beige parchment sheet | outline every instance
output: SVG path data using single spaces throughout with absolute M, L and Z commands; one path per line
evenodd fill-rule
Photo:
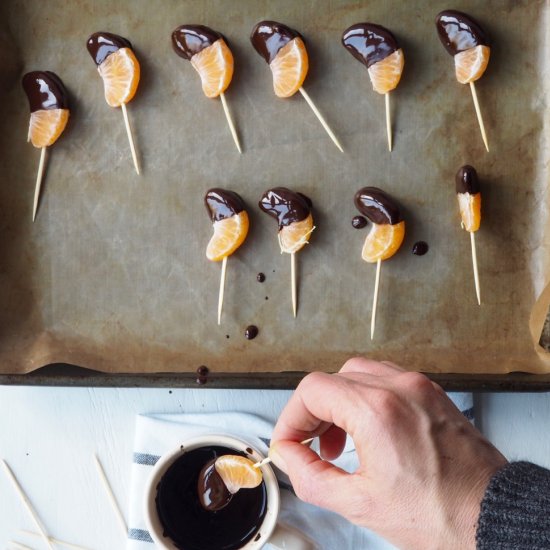
M 549 372 L 550 360 L 537 342 L 548 307 L 549 240 L 548 197 L 548 3 L 541 1 L 459 0 L 452 5 L 477 17 L 492 37 L 491 62 L 477 88 L 492 151 L 484 152 L 469 89 L 455 81 L 453 61 L 438 42 L 433 17 L 448 4 L 443 1 L 318 1 L 50 0 L 6 0 L 0 8 L 1 127 L 0 138 L 0 373 L 24 373 L 52 362 L 65 362 L 109 372 L 189 372 L 204 364 L 214 371 L 245 372 L 336 370 L 346 358 L 358 354 L 392 360 L 414 369 L 436 372 L 499 373 L 512 371 Z M 336 149 L 300 95 L 286 101 L 274 97 L 269 68 L 251 47 L 248 36 L 255 22 L 265 18 L 283 21 L 305 35 L 311 67 L 304 86 L 344 145 L 344 155 Z M 361 260 L 360 251 L 367 232 L 352 229 L 354 191 L 365 185 L 381 186 L 401 202 L 408 230 L 401 252 L 383 264 L 375 341 L 370 341 L 369 328 L 375 269 Z M 51 151 L 37 222 L 30 221 L 39 151 L 26 142 L 29 112 L 19 80 L 24 72 L 38 69 L 56 71 L 69 89 L 72 115 L 67 129 Z M 171 51 L 170 32 L 182 23 L 203 23 L 225 33 L 235 58 L 235 76 L 226 94 L 245 152 L 237 154 L 219 101 L 204 98 L 196 71 Z M 104 101 L 101 81 L 85 47 L 87 36 L 100 29 L 121 34 L 132 41 L 142 69 L 141 85 L 129 111 L 142 161 L 143 176 L 134 173 L 121 110 L 111 109 Z M 401 83 L 392 96 L 395 150 L 387 152 L 383 98 L 372 91 L 367 72 L 340 44 L 341 32 L 349 25 L 366 19 L 386 26 L 396 33 L 407 59 Z M 289 256 L 279 254 L 275 223 L 256 208 L 261 192 L 274 185 L 289 186 L 313 198 L 316 229 L 308 247 L 299 253 L 299 318 L 291 318 Z M 205 191 L 215 185 L 239 192 L 248 205 L 252 228 L 245 244 L 229 259 L 222 326 L 215 325 L 220 266 L 204 258 L 212 228 L 202 203 Z M 466 163 L 476 166 L 482 183 L 483 219 L 477 242 L 483 306 L 475 301 L 468 234 L 460 229 L 453 174 Z M 429 254 L 416 258 L 410 250 L 417 239 L 429 242 Z M 243 338 L 246 325 L 257 324 L 261 334 L 252 342 Z M 266 274 L 265 284 L 255 282 L 258 271 Z

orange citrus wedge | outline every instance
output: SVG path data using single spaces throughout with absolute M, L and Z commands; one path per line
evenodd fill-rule
M 65 128 L 69 118 L 69 109 L 51 109 L 49 110 L 39 110 L 31 113 L 28 135 L 28 141 L 32 142 L 33 146 L 40 148 L 52 145 L 59 137 Z
M 224 455 L 217 458 L 215 462 L 215 468 L 230 493 L 234 494 L 239 490 L 245 488 L 253 488 L 258 486 L 262 481 L 262 473 L 260 468 L 255 468 L 252 461 L 242 456 L 234 455 Z
M 199 74 L 201 79 L 203 92 L 209 98 L 213 98 L 217 97 L 226 90 L 230 83 L 233 75 L 234 65 L 233 55 L 224 40 L 220 38 L 211 45 L 191 57 L 191 63 Z
M 382 60 L 375 63 L 368 68 L 368 71 L 374 90 L 380 94 L 384 94 L 396 88 L 400 80 L 404 65 L 404 57 L 402 49 L 398 49 Z
M 129 102 L 135 95 L 140 79 L 140 65 L 133 52 L 130 48 L 122 48 L 112 53 L 98 66 L 98 70 L 103 80 L 106 102 L 112 107 L 118 107 Z
M 209 242 L 207 247 L 206 254 L 207 258 L 212 261 L 220 261 L 234 252 L 244 241 L 247 235 L 249 226 L 249 220 L 247 212 L 243 210 L 237 214 L 213 223 L 214 233 Z
M 489 61 L 490 53 L 490 48 L 484 45 L 479 45 L 459 53 L 454 56 L 455 64 L 455 72 L 458 82 L 465 84 L 476 81 L 482 76 L 486 69 Z
M 310 213 L 307 218 L 298 222 L 294 222 L 287 226 L 284 226 L 278 233 L 279 242 L 282 252 L 289 253 L 295 253 L 308 244 L 310 235 L 314 229 L 312 216 Z
M 405 231 L 405 221 L 393 225 L 389 224 L 373 224 L 371 229 L 365 241 L 362 251 L 362 259 L 367 262 L 371 263 L 375 263 L 379 260 L 384 260 L 388 259 L 394 255 L 400 247 L 404 239 Z
M 273 84 L 275 93 L 278 97 L 285 98 L 294 95 L 302 85 L 308 72 L 308 55 L 304 43 L 300 37 L 296 37 L 284 46 L 277 54 L 270 65 L 273 76 Z
M 459 208 L 463 226 L 464 229 L 469 232 L 475 232 L 480 228 L 481 214 L 481 193 L 472 194 L 468 193 L 458 193 L 457 195 L 459 204 Z

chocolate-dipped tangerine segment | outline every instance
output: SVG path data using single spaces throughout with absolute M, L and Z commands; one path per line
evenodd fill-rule
M 367 66 L 373 89 L 380 94 L 385 94 L 396 88 L 400 80 L 404 64 L 404 55 L 393 34 L 387 29 L 379 25 L 368 23 L 358 23 L 345 30 L 342 37 L 343 45 L 354 57 Z
M 172 34 L 172 42 L 175 52 L 181 57 L 189 60 L 200 76 L 204 94 L 209 98 L 215 98 L 221 95 L 228 87 L 232 79 L 234 68 L 234 60 L 231 52 L 221 34 L 207 27 L 198 25 L 181 25 Z
M 39 148 L 50 146 L 57 140 L 65 128 L 69 118 L 68 95 L 62 81 L 55 73 L 48 71 L 35 71 L 25 74 L 22 80 L 22 85 L 28 99 L 31 113 L 27 140 L 32 142 L 33 146 Z
M 362 259 L 369 263 L 373 263 L 391 258 L 400 247 L 404 239 L 405 231 L 405 223 L 402 218 L 399 208 L 393 199 L 385 192 L 375 187 L 366 187 L 361 189 L 356 193 L 354 202 L 358 210 L 372 222 L 372 227 L 365 241 L 362 252 Z
M 210 261 L 221 261 L 235 252 L 245 240 L 249 229 L 249 220 L 244 203 L 238 193 L 214 187 L 207 192 L 204 199 L 207 210 L 213 223 L 214 233 L 207 246 L 206 255 Z
M 310 199 L 301 193 L 297 193 L 285 187 L 276 187 L 265 192 L 260 201 L 259 205 L 261 209 L 269 215 L 277 220 L 279 228 L 278 237 L 281 252 L 292 254 L 298 251 L 309 242 L 309 236 L 314 229 L 313 220 L 311 213 L 311 203 Z
M 481 196 L 479 183 L 476 170 L 472 166 L 466 165 L 459 169 L 455 178 L 457 195 L 462 223 L 463 228 L 470 233 L 478 231 L 481 219 Z

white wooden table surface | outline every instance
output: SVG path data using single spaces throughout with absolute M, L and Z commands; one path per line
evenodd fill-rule
M 98 453 L 119 501 L 125 508 L 128 500 L 135 415 L 139 413 L 220 411 L 235 410 L 257 413 L 274 420 L 290 395 L 288 391 L 184 389 L 117 389 L 0 387 L 0 456 L 9 463 L 39 513 L 51 535 L 96 550 L 124 550 L 125 542 L 93 465 L 92 453 Z M 511 459 L 528 459 L 550 468 L 550 394 L 484 394 L 475 397 L 478 424 L 487 436 Z M 36 529 L 4 474 L 0 470 L 0 549 L 8 548 L 8 540 L 16 540 L 36 549 L 44 548 L 43 543 L 20 535 L 18 529 Z

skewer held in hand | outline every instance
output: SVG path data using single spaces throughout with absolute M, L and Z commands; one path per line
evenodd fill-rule
M 262 466 L 271 462 L 272 462 L 272 459 L 268 456 L 262 460 L 253 464 L 253 468 L 258 468 Z M 310 438 L 300 442 L 300 444 L 306 445 L 312 442 L 315 438 Z
M 312 100 L 307 92 L 300 86 L 299 90 L 302 95 L 305 99 L 308 104 L 315 114 L 325 130 L 336 146 L 341 152 L 344 152 L 342 147 L 340 143 L 320 112 Z

